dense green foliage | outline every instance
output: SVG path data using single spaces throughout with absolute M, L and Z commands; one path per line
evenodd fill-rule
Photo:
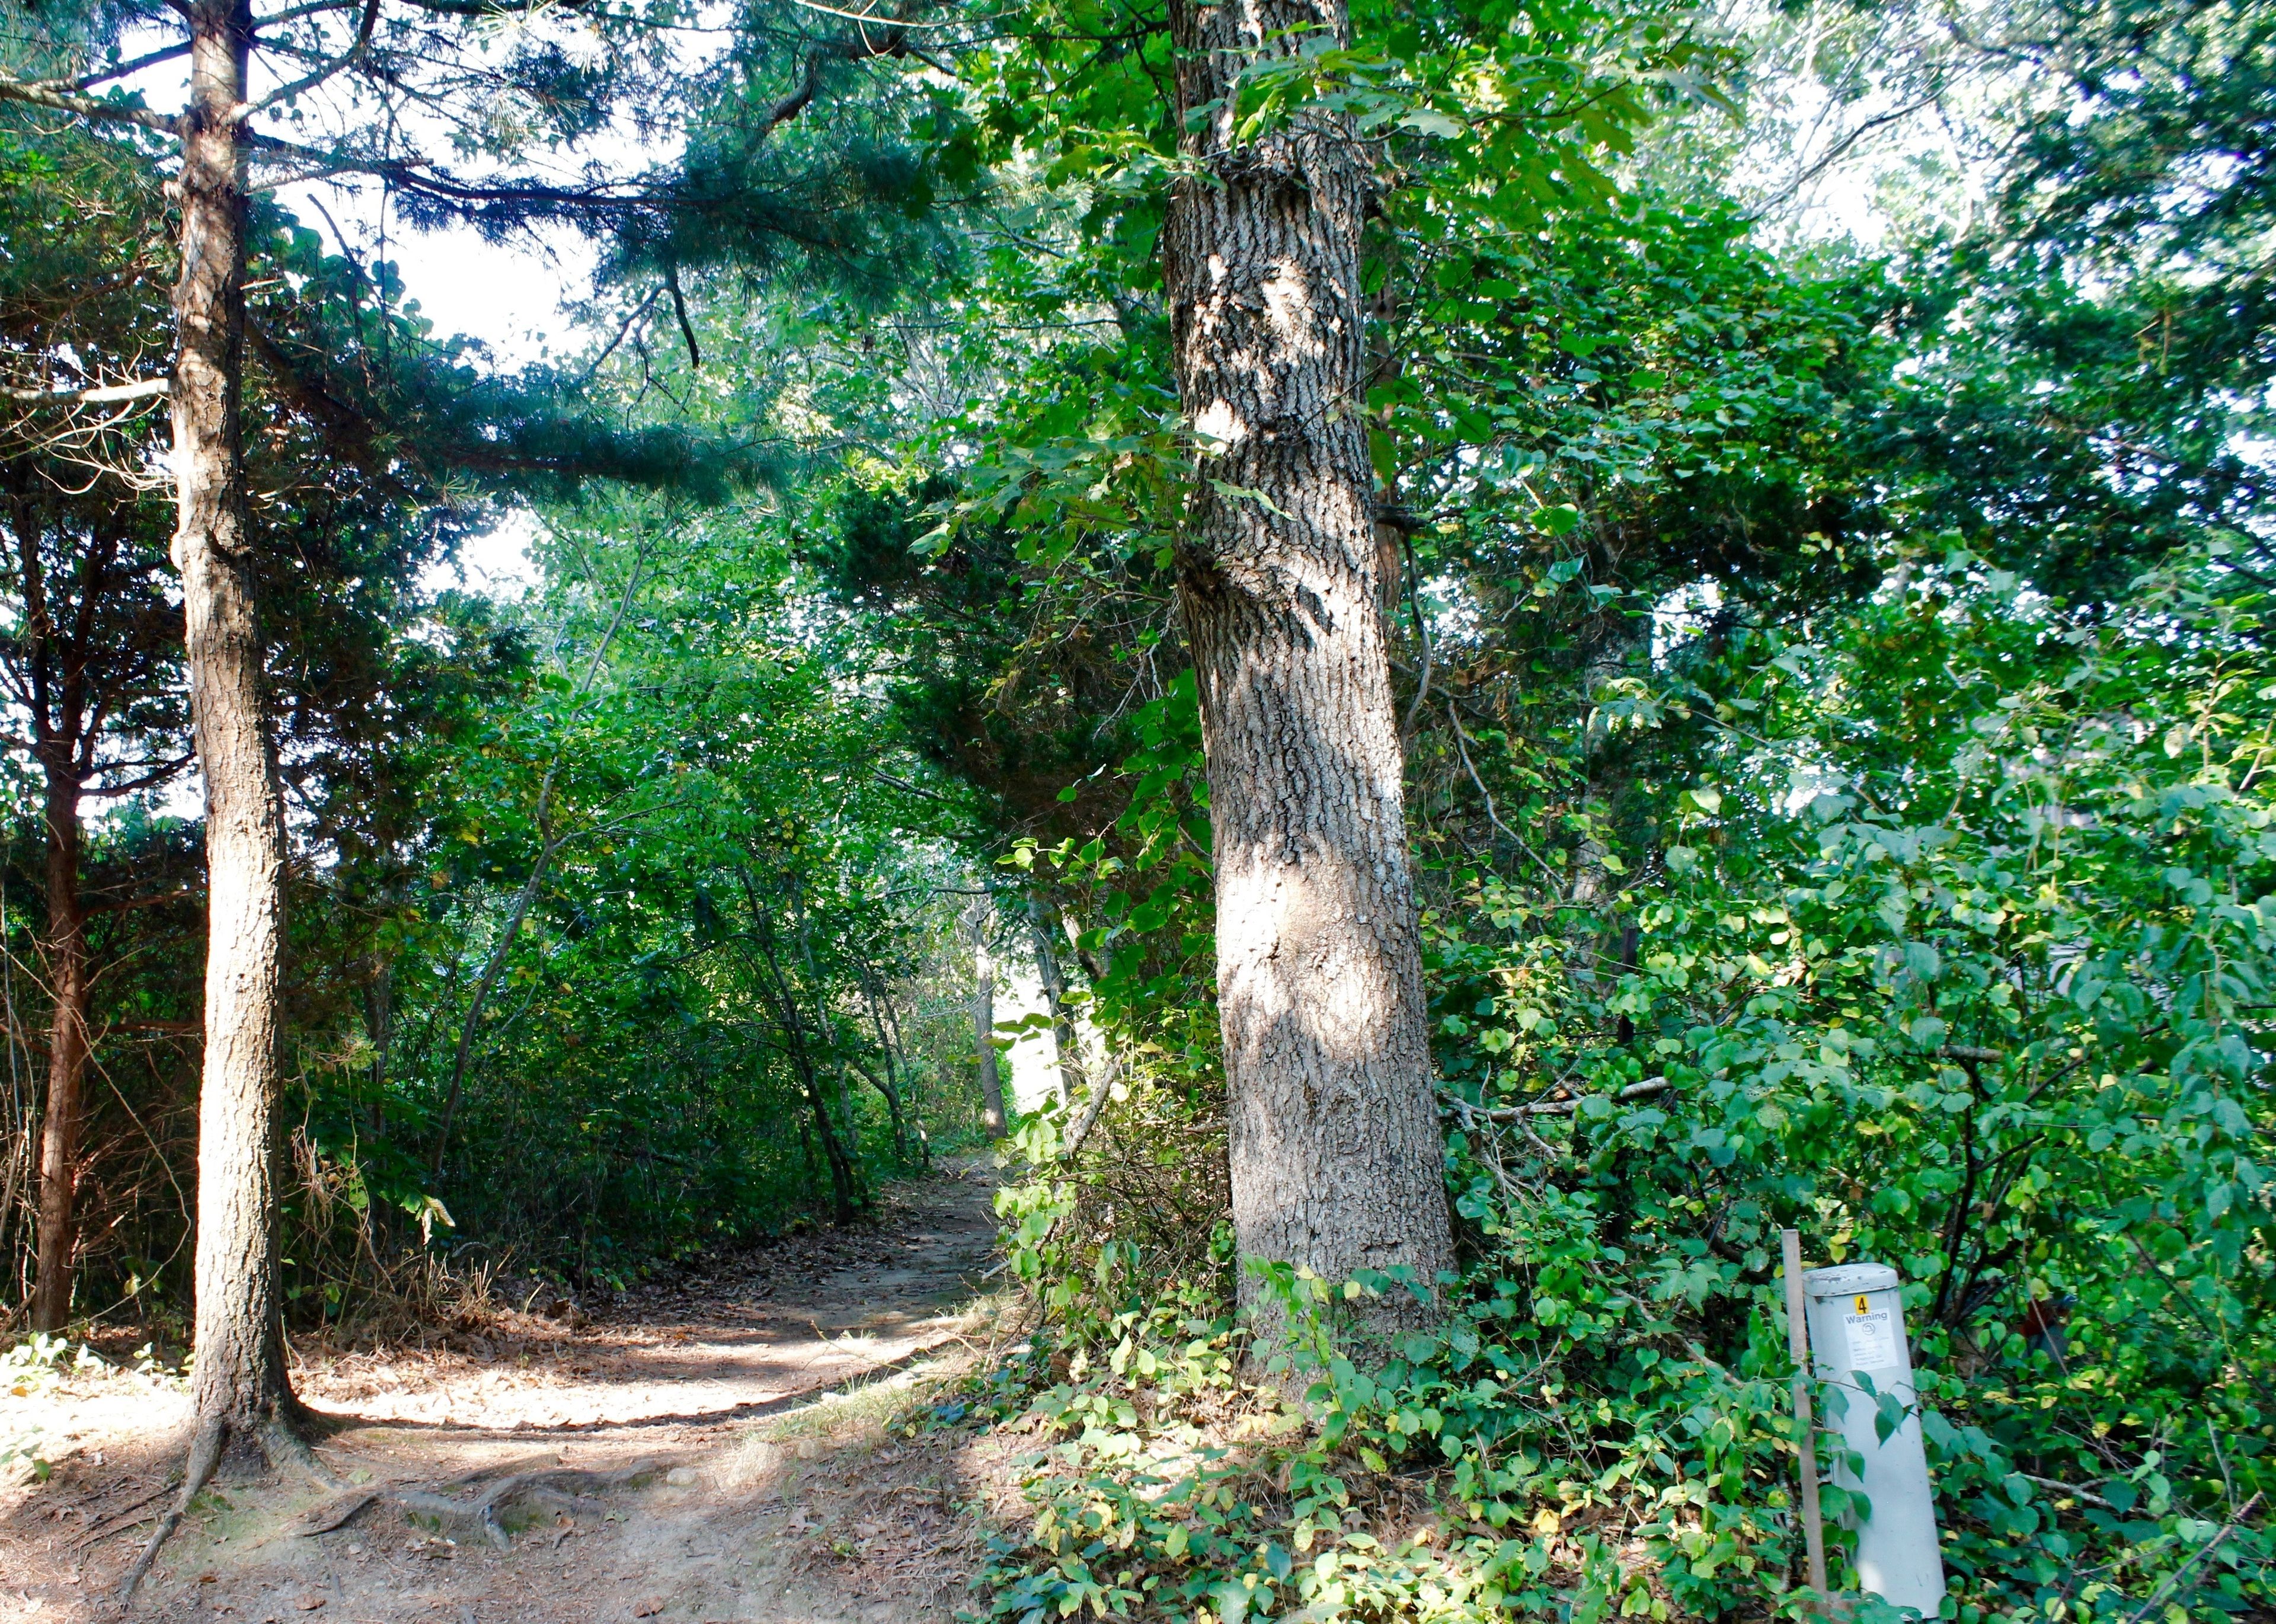
M 1209 924 L 1195 742 L 1172 694 L 1120 772 L 1130 803 L 1093 839 L 1020 854 L 1095 907 L 1113 966 L 1091 991 L 1134 1059 L 1119 1102 L 1073 1155 L 1048 1120 L 1023 1142 L 1040 1177 L 1005 1198 L 1020 1262 L 1048 1317 L 997 1413 L 1033 1407 L 1059 1446 L 1036 1460 L 1038 1522 L 999 1547 L 996 1611 L 1028 1620 L 1089 1604 L 1113 1611 L 1487 1616 L 1505 1608 L 1726 1614 L 1799 1582 L 1775 1230 L 1799 1227 L 1813 1257 L 1877 1257 L 1903 1271 L 1960 1615 L 2131 1616 L 2151 1598 L 2216 1612 L 2255 1605 L 2266 1552 L 2249 1531 L 2197 1555 L 2264 1484 L 2271 1421 L 2264 1038 L 2266 693 L 2254 440 L 2265 369 L 2212 372 L 2165 345 L 2200 318 L 2232 368 L 2260 328 L 2234 267 L 2195 261 L 2153 181 L 2136 177 L 2137 253 L 2095 204 L 2097 121 L 2026 125 L 2089 135 L 2015 160 L 2010 209 L 1964 238 L 1931 223 L 1893 256 L 1758 256 L 1738 215 L 1648 160 L 1607 203 L 1524 231 L 1524 191 L 1476 195 L 1462 130 L 1415 150 L 1385 222 L 1378 470 L 1411 513 L 1410 813 L 1432 874 L 1430 979 L 1465 1267 L 1462 1310 L 1384 1370 L 1336 1355 L 1330 1288 L 1318 1360 L 1280 1378 L 1305 1408 L 1240 1387 L 1215 1168 L 1184 1153 L 1218 1111 L 1209 1024 L 1164 1017 L 1204 963 Z M 1170 523 L 1176 453 L 1087 380 L 1129 367 L 1114 345 L 1043 356 L 1058 438 L 1001 453 L 990 507 L 1027 526 L 1038 578 L 1119 553 L 1134 571 Z M 2067 1348 L 2027 1334 L 2062 1318 Z M 2227 95 L 2186 79 L 2158 94 Z
M 1367 232 L 1369 438 L 1398 592 L 1390 617 L 1460 1272 L 1444 1324 L 1368 1357 L 1340 1306 L 1399 1282 L 1275 1277 L 1305 1334 L 1274 1364 L 1233 1319 L 1206 781 L 1173 567 L 1187 496 L 1209 463 L 1178 416 L 1156 236 L 1179 168 L 1162 8 L 1083 1 L 934 17 L 919 45 L 755 11 L 712 72 L 639 80 L 678 97 L 692 162 L 611 237 L 579 365 L 509 375 L 419 320 L 400 280 L 269 214 L 254 311 L 274 350 L 254 403 L 274 559 L 271 670 L 298 842 L 291 999 L 295 1312 L 351 1336 L 450 1268 L 512 1264 L 599 1283 L 803 1221 L 857 1222 L 881 1183 L 980 1135 L 975 948 L 1068 983 L 1057 1008 L 999 1009 L 998 1046 L 1058 1022 L 1073 1090 L 1015 1124 L 1000 1201 L 1026 1339 L 939 1420 L 1033 1425 L 1032 1522 L 998 1532 L 980 1603 L 998 1618 L 1721 1618 L 1797 1612 L 1801 1556 L 1777 1239 L 1900 1270 L 1958 1620 L 2246 1617 L 2276 1605 L 2259 1496 L 2276 1487 L 2268 1011 L 2276 1006 L 2276 670 L 2270 655 L 2267 6 L 1787 7 L 1741 38 L 1676 5 L 1362 4 L 1352 44 L 1260 67 L 1243 87 L 1253 128 L 1323 102 L 1354 118 L 1383 184 Z M 89 894 L 142 890 L 95 927 L 102 1025 L 80 1304 L 178 1317 L 196 974 L 194 818 L 145 785 L 92 823 Z M 0 147 L 0 360 L 111 376 L 160 352 L 162 239 L 56 202 L 140 185 L 110 148 L 17 141 Z M 157 427 L 133 414 L 67 442 L 27 414 L 8 444 L 5 524 L 73 544 L 121 514 L 140 563 L 112 588 L 146 623 L 121 668 L 120 747 L 178 755 L 184 720 L 151 493 L 127 486 Z M 41 839 L 27 757 L 8 778 L 9 1139 L 0 1237 L 20 1256 L 38 1066 Z M 1880 200 L 1878 243 L 1803 234 L 1764 181 L 1763 155 L 1815 162 L 1764 110 L 1799 85 L 1858 126 L 1824 165 Z M 486 596 L 436 569 L 509 511 L 535 535 L 527 593 Z M 1964 163 L 1905 155 L 1933 120 Z M 98 482 L 59 498 L 53 468 L 94 462 Z

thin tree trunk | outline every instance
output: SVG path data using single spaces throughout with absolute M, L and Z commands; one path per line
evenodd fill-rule
M 1568 902 L 1595 917 L 1599 930 L 1609 934 L 1613 926 L 1620 884 L 1612 865 L 1609 827 L 1628 766 L 1614 746 L 1612 725 L 1603 708 L 1615 696 L 1615 684 L 1649 648 L 1651 623 L 1647 616 L 1622 617 L 1598 629 L 1583 664 L 1583 687 L 1591 710 L 1584 727 L 1582 746 L 1588 776 L 1582 806 L 1588 823 L 1575 853 Z
M 44 752 L 48 956 L 53 994 L 46 1104 L 42 1129 L 36 1272 L 30 1321 L 33 1330 L 51 1332 L 61 1330 L 69 1321 L 76 1247 L 75 1181 L 84 1105 L 82 1093 L 88 1051 L 88 1001 L 85 927 L 80 893 L 81 785 L 72 739 L 52 741 Z
M 1083 1081 L 1079 1035 L 1066 1006 L 1065 979 L 1051 930 L 1058 914 L 1032 895 L 1028 900 L 1028 917 L 1040 981 L 1051 1024 L 1058 1092 L 1062 1104 L 1070 1102 Z
M 811 1128 L 802 1118 L 800 1122 L 803 1184 L 811 1189 L 815 1163 L 815 1157 Z
M 542 778 L 535 808 L 535 821 L 541 844 L 530 874 L 518 892 L 500 935 L 477 983 L 461 1027 L 431 1163 L 432 1172 L 440 1175 L 456 1112 L 469 1070 L 482 1014 L 500 977 L 516 938 L 542 885 L 551 861 L 568 838 L 552 832 L 552 807 L 555 789 L 564 762 L 558 751 Z M 641 540 L 628 579 L 606 632 L 596 649 L 573 697 L 580 704 L 592 689 L 607 651 L 622 626 L 643 578 L 649 539 Z
M 811 942 L 811 916 L 804 907 L 795 873 L 790 879 L 790 894 L 797 922 L 797 935 L 802 958 L 807 966 L 816 1021 L 816 1036 L 835 1065 L 838 1104 L 844 1139 L 855 1162 L 861 1157 L 861 1140 L 854 1089 L 846 1074 L 850 1065 L 841 1048 L 835 1023 L 824 997 L 823 983 Z
M 994 967 L 988 935 L 989 914 L 977 907 L 967 916 L 973 930 L 975 966 L 972 1006 L 982 1106 L 982 1126 L 991 1140 L 1001 1139 L 1006 1133 L 1007 1118 L 998 1053 L 993 1039 Z
M 431 1172 L 440 1175 L 482 1015 L 506 964 L 506 960 L 548 872 L 551 860 L 560 843 L 550 836 L 550 802 L 555 776 L 550 770 L 543 784 L 537 808 L 542 845 L 529 876 L 519 892 L 476 984 L 459 1034 L 430 1165 Z
M 846 1063 L 867 1081 L 886 1102 L 897 1162 L 906 1165 L 908 1159 L 906 1131 L 902 1116 L 902 1108 L 897 1087 L 892 1081 L 889 1068 L 882 1076 L 857 1060 L 849 1058 Z
M 896 1057 L 879 1013 L 873 975 L 866 960 L 855 958 L 858 981 L 866 1007 L 880 1044 L 882 1079 L 857 1063 L 856 1066 L 884 1098 L 887 1104 L 897 1162 L 906 1166 L 909 1160 L 909 1143 Z
M 374 1050 L 370 1071 L 371 1100 L 370 1120 L 374 1135 L 383 1137 L 386 1130 L 385 1099 L 389 1079 L 395 1022 L 392 1001 L 393 953 L 379 950 L 371 956 L 371 975 L 367 990 L 367 1030 Z
M 921 1166 L 929 1167 L 929 1143 L 920 1117 L 921 1096 L 905 1055 L 897 1014 L 892 1011 L 890 994 L 873 982 L 866 987 L 872 1020 L 885 1057 L 887 1076 L 895 1085 L 895 1099 L 901 1102 L 902 1120 L 914 1134 Z
M 754 925 L 756 955 L 744 954 L 765 998 L 771 1004 L 785 1038 L 788 1057 L 800 1078 L 831 1176 L 834 1220 L 842 1226 L 852 1223 L 861 1194 L 856 1168 L 834 1127 L 819 1067 L 807 1034 L 797 995 L 782 969 L 771 918 L 759 899 L 758 890 L 749 871 L 739 873 Z
M 800 1037 L 793 1036 L 793 1066 L 799 1073 L 831 1175 L 833 1219 L 841 1226 L 851 1224 L 856 1210 L 856 1181 L 850 1157 L 832 1122 L 828 1099 L 820 1074 Z M 785 1010 L 785 1029 L 795 1034 L 800 1022 L 794 1006 Z
M 88 730 L 87 662 L 107 567 L 116 538 L 102 528 L 89 538 L 80 561 L 78 601 L 70 634 L 61 627 L 40 557 L 40 523 L 23 514 L 16 523 L 20 555 L 22 680 L 30 705 L 34 750 L 45 783 L 47 956 L 52 994 L 47 1094 L 41 1146 L 40 1194 L 30 1322 L 35 1331 L 59 1332 L 70 1318 L 77 1238 L 76 1180 L 84 1118 L 90 992 L 80 883 L 82 853 L 81 801 L 95 746 Z
M 1175 365 L 1185 415 L 1208 444 L 1195 482 L 1180 565 L 1183 613 L 1199 679 L 1214 836 L 1219 997 L 1228 1089 L 1228 1142 L 1233 1222 L 1241 1261 L 1294 1264 L 1339 1282 L 1363 1270 L 1402 1269 L 1426 1293 L 1453 1260 L 1421 983 L 1416 908 L 1403 815 L 1401 758 L 1389 680 L 1369 467 L 1360 415 L 1367 372 L 1359 253 L 1372 181 L 1347 118 L 1304 109 L 1249 143 L 1234 144 L 1243 65 L 1312 43 L 1349 42 L 1342 0 L 1237 0 L 1213 7 L 1172 0 L 1180 119 L 1186 152 L 1201 171 L 1174 189 L 1163 234 Z M 1394 1289 L 1365 1311 L 1378 1328 L 1429 1317 L 1410 1294 Z M 1258 1308 L 1261 1283 L 1245 1265 L 1238 1283 L 1245 1308 Z

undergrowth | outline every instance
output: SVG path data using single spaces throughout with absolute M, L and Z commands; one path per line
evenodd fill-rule
M 1444 1320 L 1360 1367 L 1337 1323 L 1343 1295 L 1387 1286 L 1269 1274 L 1308 1329 L 1282 1367 L 1240 1340 L 1224 1229 L 1161 1234 L 1176 1211 L 1216 1212 L 1223 1080 L 1190 1042 L 1150 1041 L 1164 1020 L 1138 987 L 1102 981 L 1098 1015 L 1131 1058 L 1100 1129 L 1078 1147 L 1055 1110 L 1017 1142 L 1029 1174 L 999 1204 L 1041 1326 L 990 1397 L 995 1415 L 1034 1431 L 1031 1527 L 998 1543 L 987 1578 L 994 1616 L 1028 1624 L 1077 1612 L 1215 1624 L 1256 1619 L 1726 1618 L 1795 1614 L 1805 1605 L 1777 1231 L 1795 1227 L 1811 1260 L 1875 1259 L 1899 1270 L 1955 1624 L 2177 1624 L 2265 1613 L 2276 1602 L 2276 1549 L 2257 1511 L 2276 1484 L 2276 1217 L 2262 1148 L 2270 1127 L 2265 1013 L 2276 998 L 2276 814 L 2265 777 L 2276 701 L 2235 629 L 2257 611 L 2219 571 L 2186 567 L 2143 583 L 2141 620 L 2066 626 L 2007 577 L 1957 555 L 1818 643 L 1746 634 L 1719 663 L 1608 703 L 1623 726 L 1711 711 L 1744 732 L 1671 800 L 1654 864 L 1625 891 L 1615 945 L 1559 894 L 1459 854 L 1438 867 L 1424 934 L 1448 1180 L 1465 1265 L 1438 1284 Z M 1827 1483 L 1834 1587 L 1855 1593 L 1842 1529 L 1871 1514 Z M 1157 929 L 1202 937 L 1206 891 L 1157 892 Z M 1900 760 L 1870 721 L 1883 701 L 1909 709 Z

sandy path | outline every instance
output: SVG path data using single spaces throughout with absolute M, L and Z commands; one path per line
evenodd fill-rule
M 372 1624 L 543 1624 L 647 1618 L 785 1624 L 945 1620 L 966 1598 L 968 1483 L 955 1434 L 892 1435 L 879 1425 L 919 1377 L 960 1355 L 995 1237 L 988 1174 L 972 1168 L 901 1188 L 877 1229 L 796 1237 L 631 1293 L 578 1328 L 514 1313 L 449 1349 L 383 1351 L 308 1362 L 295 1377 L 303 1398 L 332 1422 L 320 1453 L 349 1484 L 380 1491 L 563 1467 L 603 1475 L 646 1465 L 636 1482 L 522 1510 L 503 1551 L 465 1523 L 418 1524 L 383 1500 L 331 1532 L 303 1532 L 347 1500 L 331 1490 L 278 1482 L 227 1483 L 203 1500 L 163 1555 L 134 1611 L 138 1619 Z M 37 1426 L 53 1476 L 0 1490 L 0 1621 L 114 1619 L 110 1597 L 140 1538 L 148 1499 L 175 1468 L 184 1408 L 178 1382 L 111 1372 L 0 1396 L 0 1442 Z

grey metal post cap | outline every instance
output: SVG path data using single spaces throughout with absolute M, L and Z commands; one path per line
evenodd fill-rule
M 1900 1277 L 1893 1267 L 1878 1264 L 1860 1262 L 1806 1271 L 1802 1277 L 1805 1292 L 1813 1299 L 1826 1299 L 1897 1289 Z

